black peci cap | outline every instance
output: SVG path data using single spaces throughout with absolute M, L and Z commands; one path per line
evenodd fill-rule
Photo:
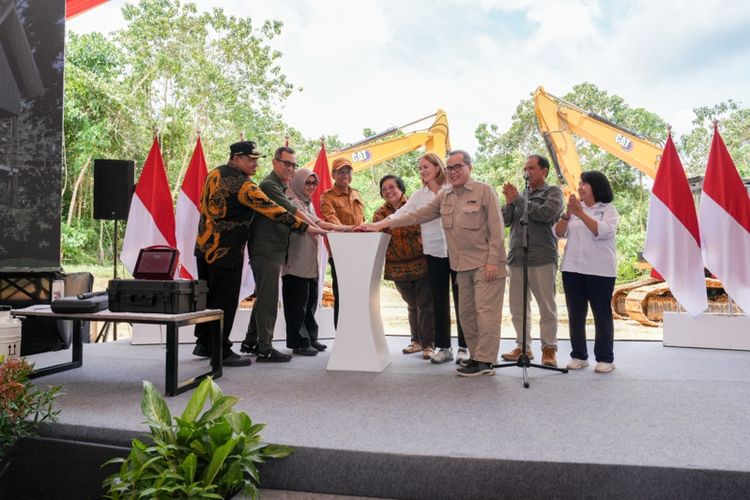
M 266 156 L 261 154 L 257 147 L 255 143 L 251 141 L 241 141 L 230 145 L 230 150 L 231 156 L 242 155 L 247 156 L 251 158 L 261 158 Z

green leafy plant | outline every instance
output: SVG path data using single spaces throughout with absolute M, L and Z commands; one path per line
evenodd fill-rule
M 181 416 L 173 418 L 166 403 L 153 384 L 145 380 L 141 408 L 151 432 L 153 444 L 149 446 L 137 439 L 132 440 L 132 449 L 127 458 L 116 458 L 104 464 L 121 464 L 119 472 L 108 477 L 103 484 L 107 498 L 116 499 L 228 498 L 240 492 L 257 499 L 260 480 L 257 465 L 269 458 L 284 458 L 293 452 L 290 447 L 263 443 L 259 434 L 265 424 L 254 424 L 246 413 L 231 410 L 240 398 L 225 395 L 214 381 L 207 377 L 196 389 Z M 200 415 L 209 397 L 211 407 Z
M 0 355 L 0 459 L 20 438 L 36 435 L 37 426 L 43 422 L 56 422 L 60 410 L 54 410 L 54 401 L 60 393 L 61 386 L 52 387 L 47 390 L 41 390 L 30 381 L 28 377 L 34 366 L 23 359 L 8 359 L 5 363 Z

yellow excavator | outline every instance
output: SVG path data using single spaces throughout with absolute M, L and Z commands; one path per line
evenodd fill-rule
M 328 153 L 327 158 L 329 166 L 338 158 L 347 158 L 351 163 L 354 171 L 364 170 L 407 153 L 423 148 L 427 152 L 434 152 L 442 159 L 450 149 L 449 134 L 447 115 L 442 109 L 438 109 L 435 113 L 398 127 L 393 127 L 336 151 Z M 333 294 L 325 285 L 322 301 L 323 305 L 333 307 Z M 427 122 L 432 120 L 427 128 L 410 130 L 416 125 Z M 315 158 L 305 166 L 311 169 L 315 166 Z
M 576 190 L 580 179 L 581 169 L 574 135 L 594 144 L 654 179 L 663 148 L 639 135 L 564 100 L 547 93 L 541 85 L 534 93 L 535 111 L 539 130 L 546 145 L 560 182 L 567 194 Z M 664 311 L 679 311 L 678 304 L 669 291 L 668 284 L 650 277 L 616 287 L 612 303 L 614 315 L 620 318 L 628 317 L 648 326 L 660 326 Z M 705 282 L 709 290 L 709 312 L 725 312 L 728 308 L 728 299 L 719 281 L 708 277 Z
M 372 136 L 337 151 L 329 152 L 328 157 L 329 166 L 338 158 L 346 158 L 351 162 L 354 171 L 364 170 L 373 166 L 415 150 L 422 148 L 427 152 L 433 152 L 442 158 L 450 148 L 447 114 L 439 108 L 435 113 L 398 127 L 393 127 L 381 133 Z M 431 124 L 426 128 L 406 132 L 404 131 L 420 123 L 426 122 L 432 118 Z M 314 159 L 307 166 L 311 169 L 314 165 Z

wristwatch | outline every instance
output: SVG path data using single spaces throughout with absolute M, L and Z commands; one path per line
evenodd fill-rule
M 571 216 L 567 215 L 563 215 L 562 214 L 561 219 L 566 221 L 570 220 Z

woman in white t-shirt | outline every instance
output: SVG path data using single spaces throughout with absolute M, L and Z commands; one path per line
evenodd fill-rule
M 569 198 L 567 210 L 555 227 L 555 232 L 558 237 L 567 239 L 565 250 L 560 267 L 568 314 L 571 349 L 571 359 L 566 368 L 573 370 L 588 367 L 588 357 L 585 328 L 589 304 L 593 313 L 595 328 L 594 352 L 597 363 L 595 370 L 598 374 L 614 371 L 613 339 L 614 331 L 611 303 L 617 270 L 615 239 L 619 215 L 612 203 L 613 192 L 607 177 L 600 171 L 587 171 L 582 173 L 578 191 L 580 199 L 573 195 Z
M 421 224 L 423 251 L 427 259 L 428 275 L 432 294 L 435 329 L 435 352 L 431 359 L 432 363 L 445 363 L 454 359 L 450 331 L 450 295 L 452 291 L 456 318 L 458 337 L 458 349 L 456 357 L 456 363 L 470 358 L 459 320 L 458 309 L 458 292 L 455 273 L 450 268 L 445 237 L 442 226 L 441 218 Z M 441 158 L 436 153 L 428 153 L 419 158 L 418 165 L 423 187 L 414 193 L 402 207 L 388 217 L 391 218 L 416 211 L 431 202 L 439 192 L 449 188 L 450 184 L 446 182 L 445 167 Z M 406 354 L 421 351 L 423 347 L 413 342 L 402 351 Z

